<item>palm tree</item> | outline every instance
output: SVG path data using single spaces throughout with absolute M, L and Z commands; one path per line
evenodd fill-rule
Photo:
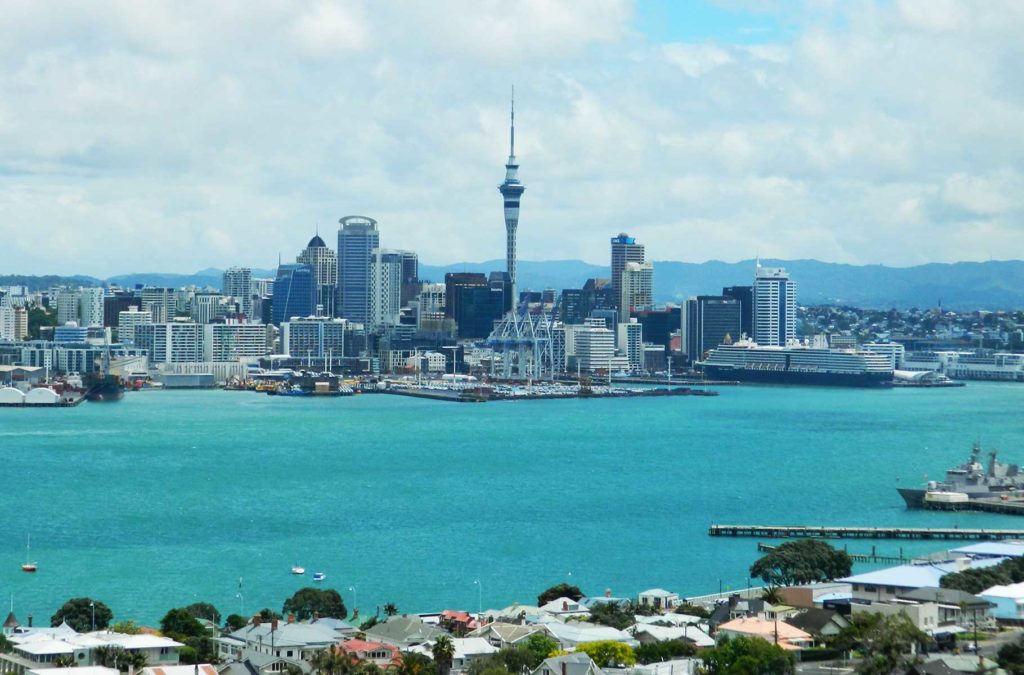
M 73 656 L 74 655 L 62 655 L 55 658 L 53 662 L 53 668 L 68 668 L 78 666 Z
M 383 610 L 386 616 L 391 617 L 396 615 L 400 612 L 394 602 L 389 602 L 384 605 Z
M 140 651 L 132 651 L 127 654 L 127 660 L 126 662 L 129 666 L 132 672 L 136 672 L 140 671 L 148 666 L 148 660 L 145 654 Z
M 437 665 L 439 675 L 449 675 L 452 665 L 455 652 L 455 648 L 451 639 L 446 636 L 439 636 L 430 650 Z

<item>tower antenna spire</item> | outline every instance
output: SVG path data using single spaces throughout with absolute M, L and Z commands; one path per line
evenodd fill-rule
M 515 140 L 514 125 L 514 85 L 513 83 L 511 93 L 511 102 L 510 125 L 510 157 L 515 157 L 514 144 Z

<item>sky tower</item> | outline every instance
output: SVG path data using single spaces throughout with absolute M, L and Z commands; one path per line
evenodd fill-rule
M 505 180 L 498 188 L 503 197 L 503 201 L 506 230 L 506 249 L 507 271 L 510 282 L 510 293 L 513 310 L 518 304 L 516 285 L 516 272 L 517 268 L 516 249 L 516 238 L 519 216 L 520 199 L 525 189 L 518 177 L 518 164 L 516 160 L 514 144 L 515 139 L 514 130 L 514 87 L 513 87 L 511 103 L 510 132 L 510 152 L 506 167 L 506 175 Z

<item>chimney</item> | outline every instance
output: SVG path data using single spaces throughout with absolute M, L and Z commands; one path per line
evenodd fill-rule
M 295 623 L 296 618 L 294 613 L 289 613 L 287 619 L 287 623 L 290 624 Z
M 30 613 L 27 618 L 27 624 L 30 629 L 33 625 L 33 617 Z
M 611 598 L 612 596 L 612 591 L 610 588 L 606 588 L 604 592 L 604 596 L 607 598 Z
M 563 601 L 562 606 L 562 611 L 568 611 L 568 605 L 567 601 Z
M 273 632 L 277 631 L 279 622 L 277 618 L 273 618 L 271 622 L 271 631 Z
M 261 615 L 257 614 L 253 616 L 252 620 L 252 624 L 255 628 L 261 625 Z
M 567 675 L 567 663 L 563 660 L 561 663 L 561 675 Z

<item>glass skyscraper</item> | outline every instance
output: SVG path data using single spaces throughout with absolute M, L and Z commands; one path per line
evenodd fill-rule
M 273 323 L 277 325 L 294 317 L 309 317 L 315 314 L 317 299 L 317 287 L 314 270 L 311 266 L 303 264 L 283 264 L 278 267 L 277 277 L 274 282 L 274 290 L 272 306 L 273 315 Z
M 372 317 L 371 296 L 372 252 L 379 247 L 379 234 L 376 220 L 360 216 L 348 216 L 339 219 L 338 246 L 338 315 L 356 323 L 369 324 Z

